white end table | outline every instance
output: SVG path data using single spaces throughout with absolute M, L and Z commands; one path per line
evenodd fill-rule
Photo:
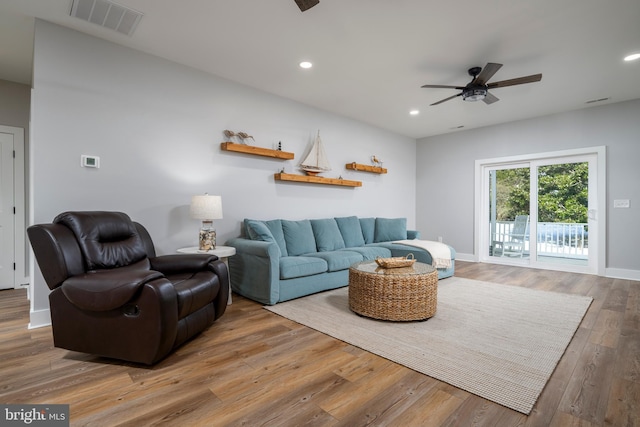
M 224 246 L 217 245 L 214 249 L 207 251 L 201 251 L 198 246 L 181 248 L 177 250 L 178 253 L 187 254 L 210 254 L 218 256 L 219 259 L 223 261 L 229 270 L 228 258 L 236 254 L 236 251 L 234 247 Z M 229 286 L 228 305 L 232 305 L 232 294 L 230 274 L 229 275 Z

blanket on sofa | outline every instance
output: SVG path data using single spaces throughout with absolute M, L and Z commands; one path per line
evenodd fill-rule
M 440 242 L 421 240 L 399 240 L 392 243 L 407 245 L 421 248 L 429 252 L 432 258 L 432 266 L 436 268 L 442 268 L 446 269 L 451 267 L 451 252 L 449 246 Z

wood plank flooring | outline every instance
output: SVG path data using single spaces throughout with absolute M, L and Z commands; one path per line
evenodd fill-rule
M 577 332 L 530 415 L 526 416 L 344 343 L 267 311 L 259 304 L 236 295 L 224 316 L 206 331 L 154 367 L 145 367 L 54 348 L 50 328 L 27 330 L 29 306 L 24 290 L 0 291 L 0 403 L 70 403 L 71 425 L 76 426 L 370 426 L 640 426 L 640 282 L 585 275 L 458 261 L 456 265 L 456 276 L 552 291 L 592 296 L 594 300 Z

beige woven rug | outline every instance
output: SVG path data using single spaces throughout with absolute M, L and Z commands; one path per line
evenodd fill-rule
M 548 292 L 453 277 L 439 281 L 437 314 L 425 322 L 387 322 L 360 317 L 349 310 L 347 287 L 265 307 L 268 310 L 341 340 L 524 414 L 529 414 L 578 327 L 592 300 L 588 297 Z

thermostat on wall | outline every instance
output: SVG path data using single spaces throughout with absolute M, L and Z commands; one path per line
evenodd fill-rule
M 99 168 L 100 166 L 100 159 L 98 156 L 82 155 L 81 156 L 81 166 L 84 167 Z

